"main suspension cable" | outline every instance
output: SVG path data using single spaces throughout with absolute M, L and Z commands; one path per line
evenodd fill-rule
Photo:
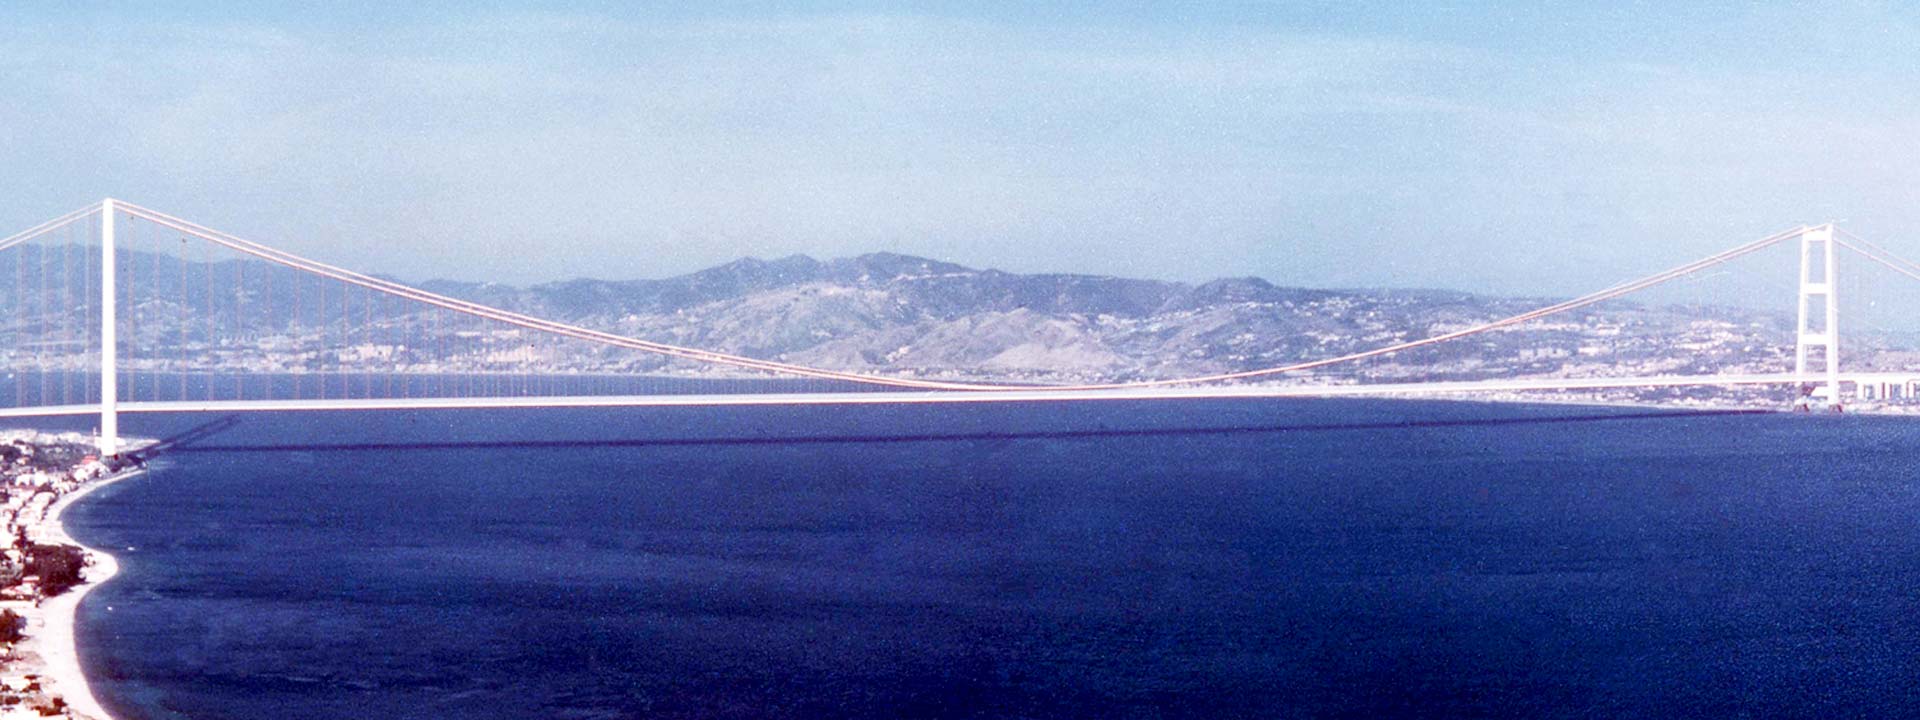
M 71 212 L 0 240 L 0 250 L 4 250 L 20 244 L 28 242 L 42 235 L 62 228 L 99 212 L 102 206 L 98 203 Z
M 1632 293 L 1756 252 L 1807 232 L 1806 226 L 1786 230 L 1674 268 L 1554 304 L 1447 333 L 1329 358 L 1259 369 L 1171 379 L 1072 385 L 1018 385 L 922 380 L 830 370 L 632 338 L 527 315 L 467 301 L 358 273 L 255 243 L 175 217 L 130 204 L 119 204 L 127 213 L 273 263 L 459 313 L 565 337 L 692 360 L 770 372 L 875 385 L 935 390 L 997 391 L 1034 390 L 1104 390 L 1148 388 L 1229 381 L 1292 373 L 1406 351 L 1495 330 L 1586 307 Z

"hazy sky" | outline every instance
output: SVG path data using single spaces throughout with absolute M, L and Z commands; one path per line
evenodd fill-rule
M 1011 3 L 994 10 L 977 3 L 699 3 L 697 10 L 629 9 L 628 4 L 322 3 L 324 10 L 272 11 L 245 4 L 48 4 L 0 7 L 0 158 L 9 178 L 0 227 L 20 228 L 110 194 L 329 261 L 398 275 L 529 282 L 572 277 L 662 277 L 745 256 L 846 255 L 885 249 L 1019 271 L 1070 271 L 1184 279 L 1255 274 L 1283 284 L 1429 286 L 1500 292 L 1570 293 L 1667 266 L 1804 221 L 1845 220 L 1854 230 L 1920 256 L 1920 16 L 1898 4 L 1516 3 L 1511 8 L 1469 3 Z

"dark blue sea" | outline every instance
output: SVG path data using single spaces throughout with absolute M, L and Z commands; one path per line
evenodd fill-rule
M 1670 414 L 1636 410 L 1434 402 L 1262 400 L 900 407 L 488 411 L 251 415 L 81 503 L 67 517 L 76 536 L 119 557 L 123 573 L 85 599 L 80 647 L 102 700 L 124 718 L 1118 718 L 1429 717 L 1847 717 L 1920 715 L 1920 420 L 1783 414 Z M 217 417 L 129 418 L 133 432 L 162 437 Z

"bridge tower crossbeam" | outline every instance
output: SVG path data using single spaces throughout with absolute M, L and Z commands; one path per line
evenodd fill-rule
M 1799 273 L 1798 308 L 1794 372 L 1801 380 L 1802 394 L 1796 402 L 1796 409 L 1809 409 L 1813 401 L 1824 401 L 1832 411 L 1841 409 L 1839 345 L 1834 225 L 1827 224 L 1801 232 L 1801 264 Z M 1815 374 L 1809 372 L 1810 359 L 1818 357 L 1821 366 Z

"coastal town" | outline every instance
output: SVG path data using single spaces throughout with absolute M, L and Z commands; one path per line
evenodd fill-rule
M 680 276 L 650 280 L 574 280 L 521 287 L 428 280 L 419 287 L 446 297 L 615 336 L 845 373 L 923 380 L 1047 385 L 1158 381 L 1312 362 L 1459 332 L 1559 302 L 1556 298 L 1504 297 L 1445 291 L 1282 287 L 1257 278 L 1226 278 L 1197 284 L 1109 276 L 1011 273 L 898 254 L 875 253 L 848 258 L 748 258 Z M 252 259 L 201 262 L 128 250 L 131 264 L 155 270 L 130 276 L 119 368 L 133 374 L 121 397 L 147 401 L 221 397 L 513 394 L 646 394 L 659 390 L 653 379 L 694 383 L 781 377 L 662 353 L 635 352 L 425 305 L 341 292 L 327 302 L 297 303 L 274 294 L 301 281 L 295 271 Z M 1508 379 L 1539 380 L 1789 372 L 1794 366 L 1794 318 L 1787 307 L 1714 305 L 1655 297 L 1651 302 L 1613 301 L 1476 335 L 1473 339 L 1418 347 L 1263 382 L 1339 385 Z M 15 406 L 64 403 L 93 396 L 95 349 L 81 337 L 41 337 L 47 329 L 75 325 L 59 295 L 10 297 L 0 289 L 0 306 L 17 310 L 0 324 L 0 404 L 10 395 Z M 1842 313 L 1847 371 L 1920 374 L 1919 336 L 1860 308 Z M 1525 396 L 1558 401 L 1777 408 L 1794 404 L 1793 387 L 1635 388 Z M 1896 412 L 1913 403 L 1879 393 L 1872 402 Z M 76 275 L 60 287 L 84 285 Z
M 85 548 L 68 537 L 58 521 L 61 509 L 85 492 L 138 471 L 142 464 L 135 453 L 103 459 L 93 438 L 79 433 L 44 433 L 27 430 L 0 431 L 0 524 L 10 541 L 0 556 L 0 720 L 55 717 L 82 720 L 104 720 L 107 716 L 92 697 L 80 670 L 73 634 L 74 614 L 84 591 L 115 573 L 112 557 Z

